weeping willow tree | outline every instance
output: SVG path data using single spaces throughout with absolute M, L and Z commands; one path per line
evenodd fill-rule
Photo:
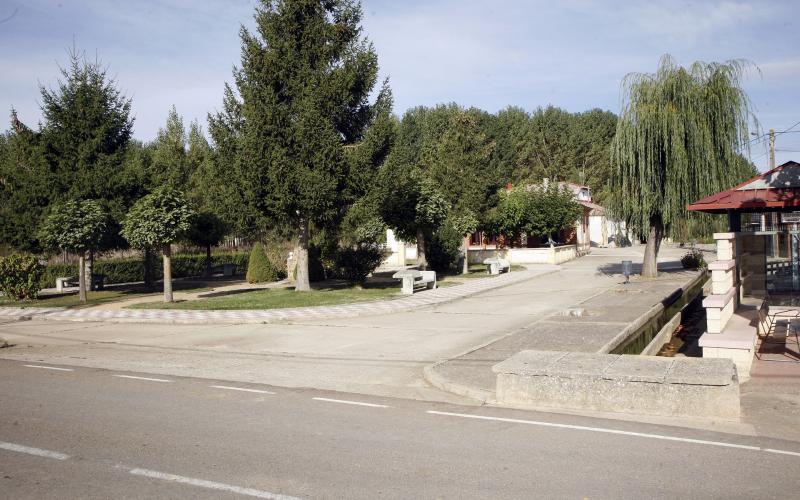
M 655 74 L 632 73 L 622 83 L 622 107 L 611 149 L 612 173 L 611 177 L 612 211 L 628 223 L 630 228 L 648 237 L 641 274 L 645 277 L 657 277 L 656 259 L 664 234 L 670 235 L 687 217 L 686 205 L 720 190 L 728 188 L 754 171 L 741 154 L 747 147 L 750 124 L 758 128 L 749 100 L 741 85 L 742 79 L 753 65 L 745 61 L 737 60 L 720 63 L 695 62 L 690 68 L 681 67 L 669 55 L 663 56 Z

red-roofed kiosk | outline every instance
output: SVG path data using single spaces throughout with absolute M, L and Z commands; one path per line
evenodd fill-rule
M 688 210 L 717 214 L 728 214 L 729 232 L 714 234 L 717 246 L 717 261 L 708 265 L 712 275 L 712 292 L 703 302 L 707 315 L 707 330 L 700 340 L 704 357 L 719 357 L 732 358 L 736 364 L 741 381 L 748 379 L 759 336 L 766 337 L 775 334 L 775 311 L 797 311 L 781 315 L 783 351 L 778 361 L 800 361 L 800 352 L 789 343 L 797 338 L 794 328 L 800 329 L 800 163 L 790 161 L 727 190 L 700 200 L 688 206 Z

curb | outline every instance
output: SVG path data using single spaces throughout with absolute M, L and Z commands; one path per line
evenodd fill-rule
M 439 374 L 435 369 L 439 366 L 451 360 L 443 360 L 433 364 L 425 366 L 423 370 L 424 380 L 434 387 L 447 392 L 477 400 L 482 404 L 492 404 L 495 396 L 492 392 L 474 388 L 466 385 L 457 383 L 452 381 L 443 375 Z

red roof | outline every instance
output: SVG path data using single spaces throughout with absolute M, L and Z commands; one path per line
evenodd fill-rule
M 800 206 L 800 164 L 792 160 L 773 169 L 758 175 L 728 190 L 707 197 L 687 206 L 687 210 L 713 213 L 723 213 L 729 210 L 767 209 L 795 208 Z

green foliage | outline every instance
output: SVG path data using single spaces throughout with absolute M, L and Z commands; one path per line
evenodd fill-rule
M 93 200 L 76 201 L 72 200 L 54 208 L 45 220 L 40 230 L 42 244 L 52 249 L 58 249 L 76 252 L 84 252 L 98 247 L 106 231 L 108 217 L 98 202 Z
M 458 232 L 449 224 L 443 224 L 431 237 L 428 243 L 427 254 L 426 256 L 431 269 L 440 273 L 454 272 L 461 256 L 461 247 L 463 235 Z
M 13 254 L 4 258 L 0 258 L 0 290 L 9 298 L 13 300 L 29 300 L 37 298 L 40 288 L 39 283 L 43 268 L 35 257 L 31 255 Z
M 429 178 L 413 171 L 405 172 L 392 166 L 388 166 L 381 171 L 382 177 L 380 181 L 382 202 L 379 208 L 380 216 L 387 226 L 393 229 L 402 240 L 411 241 L 417 238 L 418 232 L 431 233 L 437 229 L 446 219 L 448 211 L 448 206 L 444 197 Z
M 176 241 L 183 237 L 189 229 L 193 213 L 188 207 L 181 193 L 173 190 L 168 187 L 162 187 L 138 201 L 130 210 L 122 226 L 122 233 L 126 240 L 135 248 L 158 248 Z
M 697 269 L 706 268 L 707 266 L 703 253 L 697 249 L 692 249 L 684 255 L 681 259 L 681 263 L 684 269 Z
M 367 99 L 377 78 L 377 57 L 371 45 L 362 38 L 360 25 L 362 13 L 358 3 L 347 0 L 264 0 L 256 13 L 255 32 L 243 28 L 241 67 L 234 73 L 239 99 L 227 90 L 225 111 L 211 127 L 215 141 L 232 141 L 234 154 L 225 153 L 239 185 L 246 187 L 242 195 L 243 214 L 250 219 L 238 222 L 241 227 L 268 224 L 271 229 L 280 229 L 289 235 L 296 234 L 304 221 L 316 229 L 337 225 L 347 199 L 348 164 L 343 145 L 352 145 L 362 140 L 367 126 L 375 115 Z
M 259 242 L 254 245 L 251 251 L 246 274 L 246 280 L 250 283 L 260 283 L 278 281 L 278 273 L 266 255 L 263 245 Z
M 144 261 L 140 258 L 125 258 L 119 259 L 99 260 L 94 263 L 93 273 L 105 275 L 105 284 L 131 283 L 144 281 Z M 198 277 L 204 275 L 206 256 L 201 254 L 177 254 L 172 257 L 172 270 L 173 278 Z M 39 280 L 39 288 L 51 288 L 55 286 L 55 278 L 60 277 L 78 276 L 78 266 L 74 264 L 52 264 L 45 266 Z M 249 252 L 214 252 L 212 256 L 212 267 L 224 264 L 235 264 L 238 273 L 242 273 L 248 268 Z M 163 270 L 160 265 L 155 267 L 155 279 L 161 279 L 163 275 Z
M 186 146 L 187 140 L 185 126 L 182 118 L 173 105 L 169 112 L 165 126 L 159 130 L 152 147 L 152 158 L 149 168 L 150 178 L 154 186 L 167 185 L 175 189 L 185 189 L 192 171 L 192 167 L 188 160 Z
M 227 228 L 223 221 L 218 218 L 215 214 L 208 212 L 195 213 L 191 220 L 191 224 L 186 235 L 189 242 L 201 247 L 215 246 L 222 242 L 227 232 Z
M 493 232 L 511 241 L 519 239 L 523 234 L 550 238 L 555 233 L 573 226 L 575 222 L 582 213 L 582 207 L 574 201 L 574 195 L 570 189 L 562 188 L 555 183 L 550 183 L 546 186 L 516 187 L 502 194 L 490 225 Z
M 361 244 L 378 243 L 385 243 L 386 231 L 386 226 L 380 216 L 378 206 L 379 201 L 373 196 L 368 196 L 360 199 L 348 210 L 344 217 L 340 228 L 339 235 L 341 241 L 344 245 L 349 246 Z
M 367 243 L 351 247 L 341 248 L 337 250 L 336 261 L 337 275 L 350 282 L 361 285 L 365 282 L 367 278 L 381 263 L 384 257 L 384 253 L 377 244 L 365 244 Z
M 730 61 L 724 64 L 696 62 L 689 69 L 681 67 L 668 55 L 661 60 L 656 74 L 630 74 L 623 83 L 623 106 L 612 148 L 612 178 L 613 210 L 628 222 L 630 227 L 644 233 L 650 228 L 663 228 L 670 235 L 676 223 L 687 217 L 685 205 L 744 180 L 753 169 L 742 158 L 740 152 L 748 147 L 749 139 L 748 125 L 752 116 L 749 100 L 741 86 L 741 80 L 749 65 L 741 61 Z

